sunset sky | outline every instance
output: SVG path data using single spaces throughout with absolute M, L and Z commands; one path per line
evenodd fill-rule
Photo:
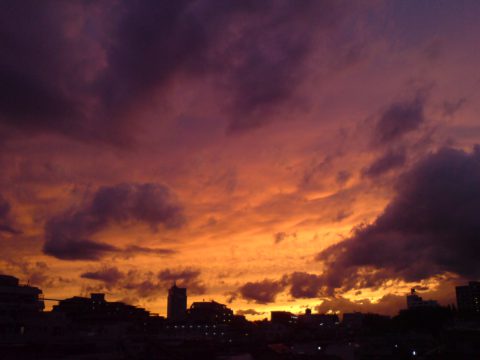
M 404 295 L 415 286 L 422 296 L 448 304 L 454 302 L 454 284 L 480 278 L 480 97 L 480 2 L 456 0 L 341 1 L 337 0 L 65 1 L 1 0 L 0 13 L 0 273 L 11 274 L 42 289 L 45 297 L 57 299 L 103 291 L 109 300 L 121 300 L 166 315 L 166 292 L 173 282 L 188 288 L 189 302 L 214 299 L 253 319 L 267 317 L 270 310 L 304 311 L 306 306 L 319 311 L 373 311 L 390 315 L 405 305 Z

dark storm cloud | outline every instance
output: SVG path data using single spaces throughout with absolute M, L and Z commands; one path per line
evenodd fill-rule
M 292 298 L 317 298 L 326 294 L 323 276 L 304 272 L 295 272 L 290 274 L 286 274 L 277 280 L 267 279 L 255 282 L 248 282 L 238 288 L 237 293 L 231 294 L 233 301 L 238 295 L 247 300 L 262 304 L 270 303 L 275 301 L 277 295 L 287 290 Z
M 157 282 L 150 280 L 145 280 L 138 282 L 130 282 L 126 284 L 121 288 L 130 292 L 134 292 L 135 296 L 141 298 L 156 298 L 166 291 L 164 288 L 159 287 Z
M 171 229 L 180 226 L 184 221 L 182 209 L 169 189 L 164 186 L 150 183 L 144 184 L 130 184 L 126 183 L 108 187 L 101 187 L 95 194 L 91 202 L 81 207 L 70 210 L 49 220 L 45 227 L 46 240 L 43 252 L 61 259 L 76 259 L 96 260 L 110 252 L 117 252 L 121 251 L 118 247 L 92 240 L 91 237 L 111 224 L 128 224 L 138 222 L 149 224 L 154 232 L 161 225 Z M 133 249 L 136 253 L 143 249 L 137 247 L 129 248 L 125 250 L 131 253 Z
M 19 231 L 14 228 L 12 219 L 11 218 L 11 206 L 9 202 L 0 194 L 0 233 L 16 234 L 20 233 Z
M 253 301 L 259 304 L 265 304 L 270 303 L 275 301 L 277 295 L 282 292 L 285 288 L 285 284 L 283 280 L 276 281 L 276 280 L 265 279 L 258 282 L 248 282 L 241 286 L 238 290 L 239 295 L 243 298 L 249 301 Z
M 141 2 L 125 1 L 121 7 L 124 15 L 112 36 L 117 40 L 107 52 L 110 66 L 100 83 L 108 108 L 135 97 L 141 97 L 149 90 L 165 83 L 175 75 L 180 74 L 197 75 L 218 74 L 233 95 L 232 106 L 233 119 L 230 124 L 230 131 L 243 130 L 259 126 L 267 120 L 266 115 L 275 106 L 289 98 L 300 81 L 303 62 L 312 49 L 313 39 L 319 30 L 330 27 L 339 19 L 342 6 L 338 3 L 330 0 L 314 1 L 245 1 L 236 0 L 227 2 L 205 1 L 200 2 L 188 1 L 147 1 Z
M 86 120 L 80 106 L 82 93 L 86 91 L 83 77 L 91 65 L 89 55 L 93 47 L 85 36 L 68 36 L 69 23 L 76 20 L 74 13 L 79 2 L 40 1 L 7 1 L 0 3 L 0 31 L 2 38 L 0 49 L 2 55 L 0 61 L 0 123 L 22 131 L 32 132 L 51 131 L 82 137 L 86 135 Z
M 129 113 L 136 104 L 148 102 L 176 76 L 214 76 L 230 93 L 226 101 L 231 108 L 230 131 L 243 130 L 259 126 L 268 120 L 268 114 L 278 105 L 290 98 L 302 79 L 302 64 L 313 48 L 315 35 L 336 23 L 344 9 L 340 3 L 332 0 L 312 1 L 243 1 L 237 0 L 219 3 L 215 1 L 121 1 L 117 3 L 80 1 L 7 1 L 0 3 L 0 30 L 2 34 L 0 68 L 0 125 L 21 132 L 55 132 L 87 141 L 98 140 L 116 143 L 124 143 L 130 140 L 134 124 L 128 121 Z
M 395 151 L 391 150 L 384 154 L 378 158 L 371 164 L 367 168 L 363 170 L 363 175 L 369 177 L 377 177 L 382 175 L 396 168 L 400 167 L 405 164 L 406 160 L 406 155 L 404 149 Z
M 94 280 L 102 281 L 108 286 L 115 285 L 117 282 L 125 277 L 125 274 L 120 271 L 115 267 L 108 267 L 110 268 L 105 268 L 97 271 L 93 271 L 85 272 L 80 275 L 82 278 Z
M 325 264 L 324 280 L 329 289 L 341 288 L 345 289 L 378 286 L 390 279 L 400 279 L 408 281 L 416 281 L 445 273 L 453 273 L 465 278 L 480 278 L 478 262 L 480 223 L 477 218 L 480 211 L 480 147 L 476 146 L 471 153 L 449 148 L 444 148 L 426 157 L 399 179 L 396 185 L 396 195 L 383 212 L 371 225 L 359 227 L 352 237 L 328 248 L 320 253 L 316 258 Z
M 190 294 L 196 295 L 200 295 L 206 293 L 206 286 L 200 279 L 201 272 L 197 269 L 185 268 L 187 269 L 166 269 L 158 273 L 158 280 L 162 283 L 163 287 L 167 288 L 171 286 L 174 282 L 180 287 L 186 287 Z
M 386 144 L 400 138 L 407 133 L 417 129 L 425 121 L 424 112 L 424 97 L 419 96 L 410 101 L 400 102 L 394 103 L 387 108 L 380 117 L 375 128 L 374 139 L 375 143 L 382 144 Z
M 237 114 L 228 128 L 232 131 L 239 131 L 260 126 L 268 120 L 269 112 L 282 102 L 290 100 L 303 77 L 302 67 L 306 58 L 314 47 L 314 40 L 319 30 L 323 30 L 333 25 L 340 19 L 343 6 L 341 2 L 327 1 L 303 1 L 258 2 L 252 1 L 247 8 L 248 15 L 252 20 L 249 26 L 243 27 L 244 31 L 238 39 L 237 44 L 229 50 L 238 60 L 229 62 L 230 66 L 228 70 L 231 76 L 231 82 L 235 87 L 233 104 Z
M 120 251 L 117 247 L 110 245 L 90 240 L 64 236 L 64 233 L 68 232 L 68 230 L 57 230 L 61 225 L 50 222 L 47 239 L 44 245 L 43 250 L 45 254 L 50 255 L 63 260 L 98 260 L 109 253 Z M 57 228 L 52 230 L 52 227 Z
M 167 269 L 159 272 L 158 276 L 159 280 L 167 282 L 174 282 L 178 281 L 185 282 L 189 282 L 197 278 L 200 274 L 200 270 L 196 269 L 191 269 L 175 270 Z
M 316 298 L 322 295 L 323 280 L 322 276 L 303 272 L 295 272 L 286 278 L 290 287 L 290 295 L 294 298 Z

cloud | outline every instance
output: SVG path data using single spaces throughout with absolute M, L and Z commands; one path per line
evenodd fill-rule
M 284 275 L 277 280 L 267 279 L 260 281 L 252 282 L 248 282 L 238 288 L 237 291 L 227 294 L 229 297 L 229 304 L 239 296 L 249 301 L 253 301 L 259 304 L 265 304 L 274 302 L 277 296 L 287 290 L 291 297 L 295 299 L 302 298 L 318 298 L 327 295 L 327 292 L 322 275 L 314 274 L 303 272 L 292 272 L 294 273 Z
M 443 111 L 443 115 L 451 117 L 455 115 L 464 105 L 466 103 L 467 99 L 466 97 L 462 97 L 455 101 L 451 101 L 445 100 L 442 105 Z
M 231 1 L 220 4 L 215 1 L 124 1 L 103 2 L 5 1 L 0 6 L 0 32 L 4 34 L 0 50 L 3 55 L 0 61 L 0 124 L 11 130 L 23 133 L 58 133 L 84 141 L 100 141 L 117 144 L 131 143 L 137 118 L 130 116 L 137 106 L 148 104 L 163 92 L 172 81 L 183 76 L 191 79 L 210 77 L 229 94 L 226 98 L 231 112 L 230 132 L 254 128 L 268 122 L 271 111 L 291 98 L 304 77 L 302 69 L 306 58 L 312 52 L 317 35 L 334 26 L 342 16 L 345 6 L 334 0 L 308 1 Z
M 322 303 L 314 308 L 320 313 L 335 312 L 347 313 L 352 312 L 373 313 L 387 315 L 392 315 L 397 314 L 398 310 L 406 307 L 406 300 L 404 296 L 402 296 L 391 294 L 387 294 L 379 299 L 378 301 L 373 302 L 369 299 L 351 300 L 341 296 L 330 298 L 322 299 Z
M 372 164 L 363 170 L 363 175 L 369 177 L 377 177 L 382 175 L 396 168 L 400 167 L 405 164 L 406 160 L 406 156 L 405 151 L 402 149 L 395 151 L 391 150 L 384 154 L 380 157 L 375 160 Z
M 57 132 L 78 138 L 97 137 L 108 137 L 107 132 L 94 133 L 89 130 L 90 122 L 86 113 L 90 99 L 88 91 L 89 83 L 87 79 L 91 73 L 98 71 L 100 64 L 98 42 L 85 31 L 86 19 L 84 11 L 91 7 L 80 2 L 72 3 L 47 1 L 40 4 L 35 1 L 18 2 L 14 1 L 5 1 L 0 6 L 0 14 L 1 32 L 4 36 L 0 49 L 3 55 L 0 61 L 0 124 L 28 133 L 49 132 Z M 74 27 L 80 25 L 81 31 Z
M 300 182 L 299 187 L 303 189 L 311 187 L 315 185 L 317 178 L 322 177 L 326 172 L 331 170 L 334 158 L 333 156 L 327 155 L 321 162 L 315 163 L 310 164 L 305 170 L 302 178 Z
M 149 255 L 165 256 L 169 256 L 174 254 L 177 252 L 176 251 L 172 249 L 162 248 L 154 248 L 135 245 L 129 245 L 123 249 L 121 255 L 127 258 L 140 254 Z
M 352 176 L 353 175 L 349 172 L 350 171 L 342 170 L 338 172 L 336 176 L 336 180 L 337 184 L 342 185 L 346 184 L 348 181 Z
M 15 257 L 11 257 L 0 261 L 0 267 L 2 272 L 15 275 L 19 277 L 21 281 L 36 286 L 52 288 L 57 287 L 63 287 L 66 283 L 70 283 L 71 280 L 55 273 L 48 265 L 45 261 L 29 261 L 22 258 Z
M 161 281 L 172 282 L 177 281 L 188 282 L 192 280 L 197 278 L 200 274 L 200 270 L 196 269 L 186 269 L 178 270 L 166 269 L 160 272 L 159 271 L 158 277 Z
M 151 183 L 141 184 L 124 183 L 113 186 L 102 187 L 95 193 L 91 202 L 83 206 L 69 210 L 49 220 L 45 227 L 46 242 L 43 249 L 46 254 L 54 256 L 60 259 L 79 260 L 97 260 L 109 253 L 121 251 L 118 247 L 93 240 L 91 237 L 108 226 L 114 224 L 128 224 L 136 222 L 146 223 L 156 232 L 161 224 L 166 228 L 173 228 L 181 226 L 184 221 L 183 211 L 171 191 L 165 186 Z M 146 250 L 139 247 L 131 247 L 126 249 L 128 252 Z
M 11 218 L 11 206 L 9 202 L 1 195 L 0 196 L 0 234 L 2 233 L 13 234 L 18 234 L 21 232 L 14 228 L 12 219 Z
M 480 228 L 478 217 L 480 210 L 480 147 L 476 146 L 470 153 L 450 148 L 444 148 L 427 156 L 419 162 L 409 171 L 399 178 L 396 184 L 396 194 L 380 216 L 371 224 L 358 227 L 351 237 L 320 252 L 316 258 L 324 264 L 323 282 L 331 291 L 338 288 L 347 289 L 379 286 L 389 279 L 399 279 L 411 282 L 442 274 L 452 273 L 464 278 L 472 279 L 480 277 L 477 254 L 480 250 L 480 243 L 477 238 Z
M 264 279 L 264 280 L 256 282 L 248 282 L 241 286 L 238 290 L 238 294 L 243 298 L 249 301 L 253 301 L 259 304 L 265 304 L 270 303 L 275 301 L 277 295 L 282 292 L 285 288 L 285 283 L 281 280 L 277 281 L 268 279 Z
M 297 236 L 298 235 L 294 232 L 295 233 L 280 232 L 276 232 L 273 237 L 274 239 L 274 243 L 277 244 L 278 244 L 283 241 L 290 237 L 295 239 Z
M 377 144 L 387 144 L 400 138 L 407 133 L 417 129 L 425 121 L 424 110 L 425 101 L 423 97 L 417 96 L 416 98 L 410 101 L 393 103 L 386 109 L 380 117 L 376 125 L 374 133 L 374 139 Z
M 236 311 L 236 315 L 244 315 L 242 316 L 248 315 L 253 315 L 251 316 L 259 315 L 263 315 L 267 313 L 263 312 L 259 312 L 254 309 L 249 309 L 243 310 L 241 309 Z
M 323 294 L 323 279 L 321 275 L 311 274 L 303 272 L 294 272 L 287 277 L 287 281 L 290 287 L 290 295 L 294 298 L 317 298 Z
M 134 293 L 136 297 L 144 298 L 144 299 L 148 298 L 152 299 L 157 298 L 160 294 L 165 294 L 166 290 L 165 288 L 159 286 L 158 282 L 157 282 L 152 279 L 147 275 L 146 279 L 138 281 L 139 277 L 141 280 L 141 274 L 134 271 L 130 271 L 127 276 L 128 276 L 128 281 L 124 282 L 119 286 L 122 290 L 126 290 Z
M 111 267 L 107 268 L 104 268 L 100 270 L 96 271 L 92 271 L 81 273 L 80 277 L 87 279 L 102 281 L 108 286 L 115 285 L 117 282 L 125 277 L 125 274 L 120 271 L 115 267 Z
M 288 236 L 287 233 L 283 232 L 278 232 L 274 234 L 274 240 L 275 244 L 277 244 L 281 242 Z
M 199 279 L 201 273 L 199 269 L 186 268 L 184 269 L 166 269 L 159 272 L 157 277 L 165 288 L 170 287 L 174 282 L 180 287 L 186 287 L 189 294 L 196 295 L 200 295 L 206 293 L 206 287 L 204 283 Z
M 308 1 L 300 3 L 293 1 L 273 2 L 247 2 L 246 10 L 251 22 L 243 26 L 243 33 L 237 37 L 238 41 L 231 48 L 227 49 L 237 60 L 229 57 L 229 69 L 231 82 L 234 86 L 234 97 L 233 106 L 237 113 L 229 125 L 229 131 L 240 131 L 257 127 L 262 125 L 270 120 L 268 116 L 278 105 L 291 99 L 294 95 L 296 89 L 303 79 L 303 67 L 305 60 L 312 50 L 319 32 L 324 31 L 337 23 L 342 16 L 343 4 L 339 2 L 329 1 Z M 230 30 L 236 30 L 235 23 Z
M 105 266 L 98 270 L 83 272 L 80 277 L 86 279 L 98 281 L 102 282 L 107 289 L 121 293 L 127 292 L 128 296 L 134 298 L 148 298 L 152 299 L 166 294 L 168 288 L 172 286 L 174 281 L 180 287 L 186 287 L 189 295 L 200 295 L 206 293 L 206 285 L 200 278 L 202 272 L 198 269 L 191 268 L 175 269 L 165 269 L 155 273 L 151 271 L 144 272 L 133 269 L 126 271 L 122 271 L 114 266 Z

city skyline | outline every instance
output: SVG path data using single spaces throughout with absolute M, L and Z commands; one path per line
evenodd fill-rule
M 195 311 L 199 313 L 206 310 L 216 312 L 215 307 L 226 308 L 233 316 L 233 312 L 227 305 L 216 302 L 214 299 L 197 301 L 190 301 L 190 307 L 188 300 L 188 288 L 177 287 L 176 280 L 167 291 L 166 295 L 167 301 L 167 307 L 164 314 L 159 314 L 132 304 L 125 304 L 114 300 L 113 304 L 121 304 L 138 309 L 155 317 L 159 316 L 173 323 L 183 323 L 189 318 L 196 318 Z M 6 296 L 2 305 L 10 304 L 7 296 L 13 296 L 17 292 L 29 294 L 29 298 L 25 305 L 36 313 L 40 313 L 44 311 L 54 311 L 63 303 L 78 299 L 82 299 L 95 302 L 109 303 L 105 297 L 106 293 L 95 293 L 64 299 L 54 299 L 46 297 L 40 288 L 20 283 L 19 279 L 11 275 L 5 274 L 0 274 L 0 286 L 3 287 L 2 293 Z M 471 280 L 468 284 L 455 286 L 456 302 L 443 307 L 456 311 L 459 315 L 478 317 L 480 313 L 480 282 Z M 398 308 L 400 312 L 407 310 L 412 311 L 435 308 L 443 308 L 438 302 L 432 299 L 426 300 L 419 296 L 416 289 L 412 288 L 404 297 L 404 304 Z M 286 314 L 295 315 L 312 315 L 312 308 L 304 307 L 299 313 L 275 310 L 268 313 L 258 313 L 254 309 L 238 310 L 234 315 L 259 320 L 257 316 L 278 314 L 282 316 Z M 386 315 L 373 313 L 370 308 L 364 308 L 362 304 L 357 304 L 353 308 L 345 311 L 328 309 L 321 310 L 321 307 L 315 307 L 318 315 L 340 315 L 363 314 Z M 58 304 L 46 308 L 44 302 L 54 302 Z M 202 304 L 213 305 L 213 309 L 204 308 Z M 269 316 L 262 316 L 260 320 L 265 320 Z M 225 322 L 219 318 L 213 321 Z M 16 304 L 21 308 L 22 301 Z
M 477 1 L 412 1 L 359 2 L 326 0 L 312 1 L 108 1 L 18 1 L 0 0 L 1 65 L 0 69 L 0 274 L 12 274 L 24 282 L 42 289 L 47 298 L 60 299 L 96 293 L 167 316 L 167 292 L 173 283 L 188 290 L 188 304 L 210 298 L 253 319 L 262 319 L 272 311 L 304 312 L 307 307 L 318 313 L 354 310 L 392 315 L 405 306 L 405 297 L 414 287 L 420 296 L 446 306 L 456 302 L 455 287 L 480 279 L 478 266 L 480 195 L 480 88 L 478 44 L 480 5 Z

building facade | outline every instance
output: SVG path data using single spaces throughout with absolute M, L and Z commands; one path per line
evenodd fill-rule
M 188 311 L 188 317 L 189 321 L 196 323 L 204 323 L 227 324 L 231 324 L 233 317 L 233 311 L 225 305 L 214 301 L 208 302 L 194 302 Z
M 480 282 L 476 281 L 470 281 L 468 285 L 461 286 L 457 286 L 456 291 L 457 305 L 459 312 L 464 313 L 476 314 L 480 315 Z
M 178 287 L 174 284 L 168 291 L 167 316 L 167 320 L 176 322 L 185 320 L 187 315 L 187 289 Z
M 18 278 L 7 275 L 0 275 L 0 314 L 9 316 L 26 315 L 34 314 L 43 311 L 44 307 L 43 294 L 39 288 L 26 285 L 20 285 Z

